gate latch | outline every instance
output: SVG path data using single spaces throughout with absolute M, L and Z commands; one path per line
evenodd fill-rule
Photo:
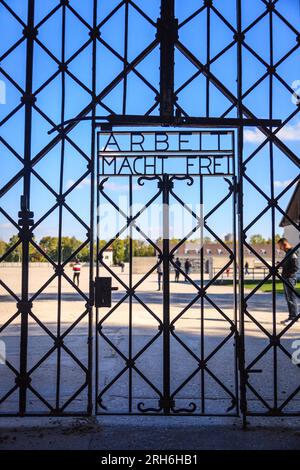
M 112 278 L 110 277 L 97 277 L 96 276 L 94 285 L 95 289 L 95 307 L 99 308 L 102 307 L 111 307 L 112 291 L 118 290 L 118 287 L 112 287 Z

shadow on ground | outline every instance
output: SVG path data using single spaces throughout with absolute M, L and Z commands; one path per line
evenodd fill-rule
M 150 418 L 144 419 L 140 417 L 122 418 L 101 419 L 97 418 L 59 420 L 55 419 L 18 419 L 10 420 L 6 428 L 3 422 L 0 431 L 0 450 L 12 449 L 17 450 L 73 450 L 167 450 L 300 450 L 300 432 L 295 425 L 295 421 L 261 423 L 249 426 L 247 430 L 242 430 L 240 419 L 226 420 L 221 420 L 201 418 L 197 420 L 189 418 Z

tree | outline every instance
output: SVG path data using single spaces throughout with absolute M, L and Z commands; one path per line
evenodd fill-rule
M 74 237 L 61 237 L 61 260 L 64 261 L 72 257 L 72 254 L 81 246 L 82 242 Z M 57 261 L 59 252 L 59 241 L 58 237 L 44 236 L 40 241 L 40 246 L 45 252 L 52 260 Z M 86 246 L 78 253 L 77 257 L 83 261 L 87 261 L 89 257 L 89 248 L 90 247 Z
M 57 260 L 58 244 L 58 238 L 56 237 L 46 236 L 41 239 L 39 244 L 42 249 L 51 259 L 55 261 Z
M 29 246 L 29 258 L 30 262 L 45 262 L 46 260 L 40 252 L 31 244 Z M 33 235 L 33 241 L 35 241 L 35 237 Z
M 257 244 L 266 243 L 266 241 L 264 237 L 260 234 L 255 234 L 250 237 L 250 244 Z
M 2 240 L 0 240 L 0 257 L 2 257 L 6 251 L 6 246 L 7 246 L 6 242 L 5 242 Z
M 22 258 L 22 247 L 21 242 L 6 258 L 5 260 L 9 262 L 20 262 Z M 18 235 L 13 235 L 9 240 L 9 241 L 6 246 L 6 251 L 7 251 L 16 244 L 19 240 L 19 239 Z
M 274 239 L 275 243 L 278 243 L 279 239 L 283 237 L 281 236 L 283 235 L 277 234 L 276 233 Z M 268 238 L 267 243 L 270 244 L 272 243 L 272 238 Z
M 79 248 L 82 243 L 79 239 L 78 241 L 74 236 L 72 237 L 62 237 L 61 242 L 61 257 L 63 262 L 67 259 L 71 258 L 72 254 Z M 82 255 L 80 251 L 77 256 L 80 259 L 82 259 L 80 255 Z
M 125 258 L 125 243 L 123 239 L 115 239 L 112 245 L 113 247 L 113 260 L 114 264 L 119 264 L 120 262 L 124 262 Z
M 81 261 L 88 262 L 89 260 L 90 252 L 90 248 L 88 243 L 79 253 L 78 256 L 79 257 Z

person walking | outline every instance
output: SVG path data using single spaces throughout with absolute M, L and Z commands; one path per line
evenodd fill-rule
M 249 265 L 248 261 L 246 261 L 245 266 L 245 275 L 249 275 Z
M 185 262 L 185 266 L 184 264 L 185 270 L 185 281 L 187 281 L 187 276 L 189 275 L 191 267 L 192 266 L 190 261 L 187 257 L 187 260 Z
M 125 264 L 122 260 L 119 264 L 119 265 L 121 268 L 121 273 L 124 273 L 125 265 Z
M 81 269 L 81 265 L 80 261 L 76 258 L 74 263 L 73 266 L 73 283 L 77 285 L 79 288 L 80 277 Z
M 281 275 L 284 281 L 284 291 L 289 313 L 289 317 L 281 322 L 282 324 L 287 325 L 296 319 L 298 315 L 298 297 L 295 291 L 295 287 L 297 282 L 297 272 L 299 268 L 299 263 L 298 256 L 297 252 L 293 252 L 293 248 L 289 242 L 286 238 L 280 238 L 278 242 L 279 249 L 285 252 L 285 256 L 282 263 L 282 271 Z
M 179 282 L 180 273 L 181 263 L 178 257 L 177 256 L 175 263 L 175 282 Z

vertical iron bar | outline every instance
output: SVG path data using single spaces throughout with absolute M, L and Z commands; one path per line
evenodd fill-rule
M 125 5 L 125 18 L 124 39 L 124 65 L 123 69 L 125 73 L 125 71 L 127 66 L 128 56 L 128 27 L 129 7 L 128 0 L 126 0 Z M 123 86 L 123 99 L 122 114 L 125 115 L 126 113 L 127 93 L 127 83 L 128 75 L 126 74 L 124 75 Z
M 63 265 L 63 251 L 62 234 L 63 212 L 63 204 L 60 198 L 59 205 L 58 241 L 57 264 L 59 268 Z M 57 323 L 56 334 L 58 339 L 60 339 L 61 331 L 61 312 L 62 290 L 62 274 L 60 269 L 58 275 L 57 310 Z M 56 411 L 59 412 L 60 404 L 60 393 L 61 371 L 61 347 L 58 341 L 57 350 L 57 358 L 56 381 Z M 61 198 L 63 193 L 64 173 L 65 145 L 65 137 L 63 134 L 61 141 L 60 164 L 59 189 L 59 195 Z M 62 23 L 61 30 L 62 34 L 61 41 L 61 63 L 64 64 L 65 60 L 65 50 L 66 28 L 66 6 L 62 4 Z M 60 117 L 62 123 L 65 119 L 65 71 L 61 70 L 61 110 Z M 64 125 L 61 129 L 64 130 Z
M 31 173 L 30 173 L 32 125 L 32 107 L 34 102 L 32 93 L 33 83 L 33 65 L 34 43 L 34 22 L 35 0 L 28 0 L 27 33 L 26 66 L 26 89 L 24 98 L 25 114 L 24 141 L 24 168 L 23 191 L 23 196 L 21 200 L 21 211 L 30 211 L 30 183 Z M 22 417 L 26 412 L 26 403 L 28 382 L 27 373 L 27 358 L 28 336 L 28 317 L 30 309 L 28 287 L 29 289 L 29 225 L 23 225 L 22 246 L 22 276 L 21 297 L 22 301 L 21 312 L 20 349 L 20 367 L 19 412 Z
M 163 202 L 163 389 L 164 405 L 163 407 L 165 415 L 170 413 L 170 338 L 170 284 L 169 245 L 169 183 L 170 185 L 169 175 L 163 174 L 163 190 L 162 194 Z
M 88 374 L 87 378 L 88 386 L 88 396 L 87 413 L 91 415 L 93 411 L 93 331 L 93 315 L 94 293 L 94 285 L 93 281 L 94 269 L 94 242 L 95 198 L 95 166 L 96 144 L 96 128 L 95 124 L 96 108 L 96 104 L 95 102 L 92 112 L 93 119 L 91 125 L 91 146 L 90 175 L 91 182 L 90 195 L 90 228 L 89 235 L 90 239 L 89 268 L 89 287 L 88 326 Z M 97 58 L 97 38 L 95 34 L 93 39 L 92 54 L 92 88 L 93 96 L 96 96 L 97 76 L 96 72 Z M 93 0 L 93 30 L 95 31 L 97 24 L 97 0 Z
M 278 406 L 278 389 L 277 358 L 278 348 L 275 343 L 273 346 L 273 398 L 274 400 L 273 406 L 276 410 Z M 273 271 L 272 276 L 272 332 L 274 339 L 277 333 L 276 322 L 276 275 Z M 270 192 L 271 200 L 274 200 L 274 160 L 273 143 L 270 139 L 269 146 L 269 154 L 270 176 Z M 272 70 L 274 63 L 273 25 L 273 11 L 269 10 L 269 33 L 270 69 Z M 271 206 L 271 228 L 272 250 L 272 268 L 274 268 L 276 263 L 275 254 L 275 207 Z M 273 74 L 270 72 L 269 79 L 269 118 L 271 119 L 273 115 Z M 270 132 L 272 132 L 272 127 L 270 127 Z
M 161 16 L 158 20 L 157 24 L 158 36 L 160 39 L 160 116 L 163 118 L 172 117 L 174 113 L 174 47 L 177 37 L 178 22 L 175 18 L 175 0 L 161 0 Z
M 234 188 L 233 199 L 233 243 L 234 263 L 233 272 L 234 280 L 233 278 L 234 300 L 234 319 L 235 331 L 234 335 L 235 343 L 235 384 L 236 404 L 236 408 L 237 414 L 239 407 L 239 388 L 238 365 L 238 356 L 237 352 L 238 344 L 239 339 L 237 326 L 238 320 L 238 285 L 237 278 L 238 274 L 237 257 L 237 222 L 236 218 L 237 198 L 237 194 L 236 187 L 237 189 L 236 166 L 236 161 L 235 154 L 236 156 L 235 143 L 235 135 L 236 134 L 232 133 L 233 164 L 233 170 L 234 174 L 233 181 Z
M 239 288 L 239 328 L 240 326 L 238 350 L 239 359 L 240 381 L 240 407 L 243 417 L 243 427 L 246 428 L 246 416 L 247 412 L 246 391 L 245 351 L 245 333 L 244 329 L 245 313 L 244 284 L 244 232 L 243 209 L 243 178 L 244 174 L 243 157 L 243 127 L 238 127 L 238 141 L 237 145 L 238 159 L 238 182 L 237 186 L 238 202 L 238 239 Z M 237 114 L 239 119 L 243 118 L 242 102 L 243 88 L 242 45 L 242 0 L 236 0 L 237 20 L 237 107 Z
M 132 412 L 132 367 L 131 363 L 132 359 L 132 316 L 133 312 L 132 297 L 132 293 L 133 281 L 132 283 L 133 267 L 132 265 L 133 261 L 133 242 L 132 238 L 133 234 L 132 224 L 130 224 L 129 239 L 129 287 L 130 291 L 129 302 L 129 345 L 128 354 L 130 363 L 129 370 L 129 412 Z M 129 176 L 129 216 L 131 221 L 133 215 L 132 211 L 133 199 L 133 185 L 132 176 Z
M 100 206 L 99 175 L 100 170 L 99 165 L 99 156 L 98 154 L 100 147 L 99 143 L 100 135 L 98 132 L 97 137 L 97 153 L 96 170 L 97 174 L 96 181 L 96 195 L 97 193 L 96 202 L 97 206 L 96 211 L 96 230 L 97 234 L 96 249 L 96 276 L 99 277 L 100 273 L 100 262 L 99 258 L 100 242 Z M 96 340 L 95 353 L 96 357 L 95 366 L 95 412 L 97 415 L 98 409 L 98 397 L 99 375 L 99 368 L 100 364 L 99 351 L 100 351 L 99 344 L 99 334 L 98 330 L 99 318 L 99 309 L 100 308 L 96 307 L 96 321 L 95 330 Z
M 207 8 L 207 40 L 207 50 L 206 65 L 208 73 L 206 77 L 206 117 L 210 117 L 210 82 L 209 78 L 210 68 L 210 61 L 211 45 L 210 40 L 211 42 L 211 32 L 210 28 L 211 24 L 211 8 L 209 4 L 208 4 L 206 8 Z
M 204 312 L 205 314 L 204 305 L 204 299 L 202 294 L 201 299 L 201 303 L 200 332 L 200 337 L 201 359 L 201 365 L 202 363 L 201 372 L 201 411 L 204 415 L 205 411 L 205 372 L 204 368 L 205 354 L 205 333 Z M 200 271 L 201 289 L 204 293 L 204 254 L 203 252 L 204 248 L 203 246 L 204 242 L 203 225 L 201 225 L 201 258 Z M 203 208 L 204 200 L 204 190 L 203 192 L 204 179 L 202 175 L 200 177 L 200 205 L 201 215 L 200 213 L 201 220 L 201 224 L 204 220 L 204 212 Z

